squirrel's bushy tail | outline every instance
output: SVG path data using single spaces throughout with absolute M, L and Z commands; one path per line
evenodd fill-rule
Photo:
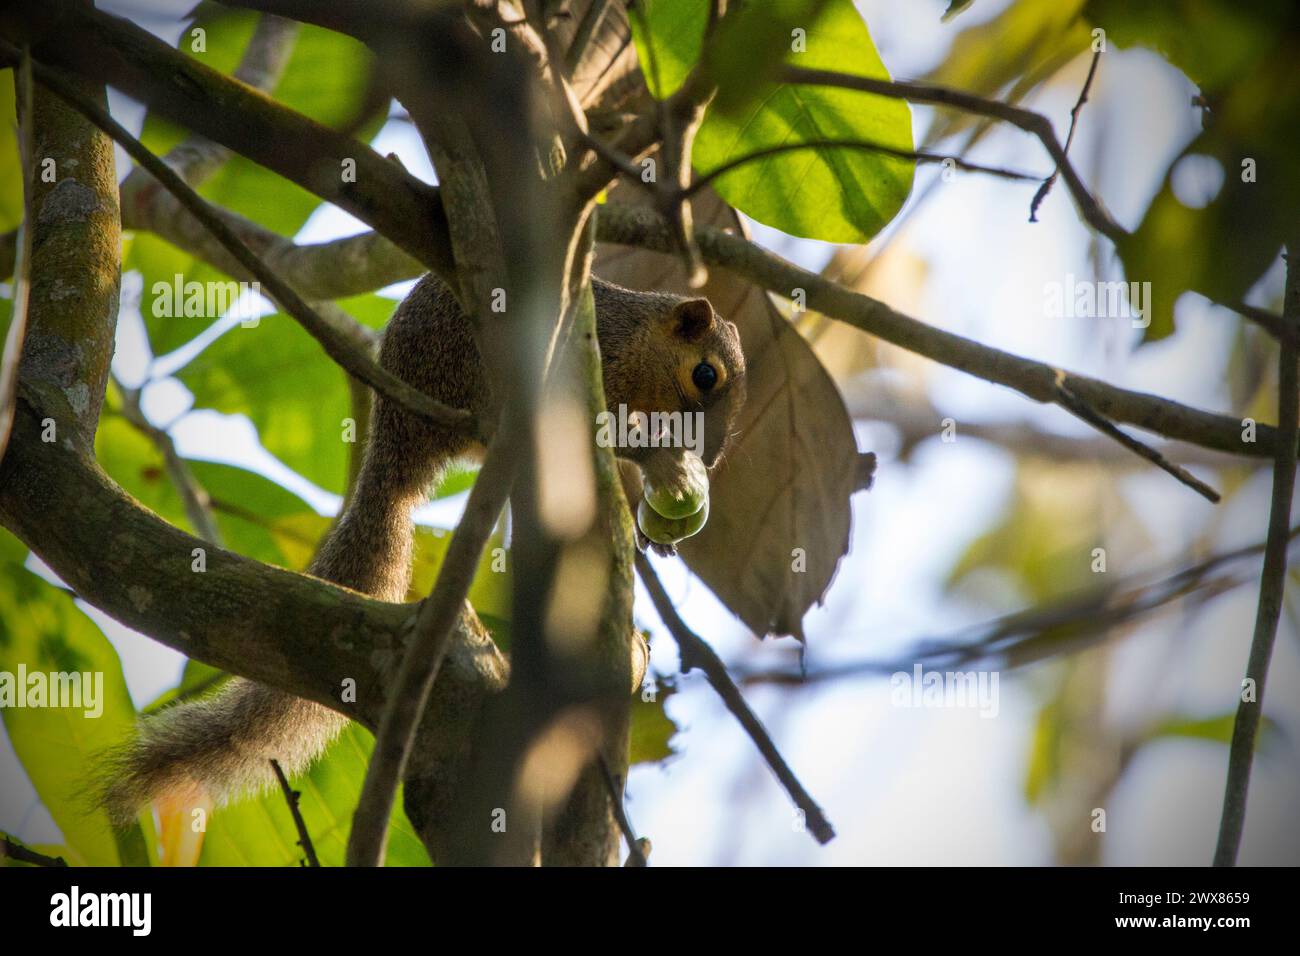
M 288 777 L 306 768 L 337 735 L 347 718 L 323 706 L 243 679 L 235 679 L 213 696 L 170 708 L 142 721 L 137 737 L 103 758 L 97 772 L 99 801 L 117 821 L 130 821 L 144 804 L 158 799 L 169 805 L 208 798 L 219 803 L 262 788 L 276 780 L 270 761 L 276 759 Z M 411 512 L 450 459 L 468 448 L 470 438 L 456 430 L 445 429 L 376 398 L 370 438 L 350 504 L 308 568 L 311 574 L 387 601 L 403 601 L 409 584 L 412 542 Z M 486 391 L 470 325 L 447 288 L 428 275 L 398 308 L 384 335 L 379 364 L 409 384 L 454 407 L 467 408 Z M 441 350 L 448 358 L 430 357 L 429 349 Z
M 136 737 L 102 757 L 96 770 L 98 801 L 117 823 L 132 820 L 143 805 L 157 800 L 167 806 L 194 805 L 206 798 L 218 804 L 262 789 L 276 780 L 270 761 L 276 759 L 288 777 L 306 768 L 337 735 L 347 718 L 321 705 L 241 678 L 234 678 L 214 695 L 166 709 L 141 721 Z M 396 498 L 388 489 L 362 488 L 374 479 L 365 471 L 359 481 L 360 493 L 321 548 L 310 570 L 319 576 L 387 600 L 402 600 L 409 572 L 411 537 L 409 500 Z M 383 509 L 367 503 L 384 501 Z
M 100 801 L 116 824 L 129 823 L 143 805 L 164 797 L 170 803 L 197 802 L 206 798 L 218 803 L 268 787 L 276 781 L 270 760 L 277 760 L 288 777 L 306 768 L 335 737 L 347 720 L 342 715 L 313 702 L 236 677 L 213 696 L 165 710 L 142 722 L 138 736 L 104 758 Z

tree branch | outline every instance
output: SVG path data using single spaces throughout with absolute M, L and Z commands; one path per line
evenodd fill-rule
M 416 613 L 412 606 L 382 602 L 310 576 L 275 568 L 210 545 L 171 526 L 127 496 L 92 462 L 62 444 L 40 441 L 42 411 L 21 399 L 12 443 L 0 467 L 0 522 L 33 550 L 76 594 L 123 624 L 210 665 L 339 710 L 373 730 L 378 725 L 392 675 L 404 651 Z M 471 732 L 482 700 L 504 682 L 505 662 L 487 634 L 462 617 L 450 650 L 450 662 L 436 682 L 421 728 L 421 745 L 442 754 L 458 754 Z M 356 704 L 342 703 L 339 688 L 345 678 L 356 681 Z M 442 820 L 432 820 L 419 827 L 426 843 L 432 843 Z M 194 549 L 205 550 L 204 570 L 196 570 Z
M 985 173 L 1000 178 L 1021 181 L 1036 181 L 1038 177 L 1014 170 L 971 163 L 959 157 L 912 150 L 905 150 L 866 140 L 832 140 L 814 139 L 795 143 L 786 143 L 758 150 L 731 160 L 698 177 L 683 191 L 683 195 L 689 198 L 724 175 L 744 165 L 776 155 L 808 149 L 846 149 L 874 152 L 920 163 L 939 164 L 950 161 L 956 168 L 969 172 Z M 636 182 L 640 182 L 639 172 L 633 168 Z M 620 165 L 620 171 L 627 173 Z
M 887 305 L 799 267 L 739 236 L 702 226 L 695 233 L 706 262 L 724 268 L 786 298 L 799 288 L 807 293 L 807 307 L 905 349 L 980 378 L 1012 388 L 1038 403 L 1057 403 L 1058 375 L 1070 390 L 1111 421 L 1131 424 L 1166 437 L 1233 454 L 1260 457 L 1273 454 L 1277 437 L 1276 429 L 1261 425 L 1256 430 L 1256 442 L 1244 441 L 1242 421 L 1214 414 L 1145 393 L 1131 391 L 993 348 L 942 330 L 895 311 Z M 600 240 L 672 253 L 674 249 L 663 221 L 650 210 L 607 203 L 598 221 Z
M 268 294 L 318 341 L 333 360 L 352 376 L 370 386 L 386 398 L 436 423 L 465 429 L 472 428 L 472 415 L 467 411 L 448 408 L 389 373 L 345 335 L 343 331 L 324 319 L 254 253 L 210 206 L 161 160 L 107 114 L 80 94 L 58 72 L 36 63 L 35 71 L 42 84 L 57 94 L 121 144 L 136 162 L 146 169 L 197 219 L 204 224 L 225 250 L 264 285 Z M 0 52 L 13 52 L 8 44 L 0 39 Z
M 1215 866 L 1235 866 L 1244 826 L 1252 762 L 1262 716 L 1264 692 L 1283 600 L 1286 577 L 1288 530 L 1295 480 L 1297 453 L 1295 438 L 1300 427 L 1300 379 L 1297 374 L 1299 351 L 1294 338 L 1280 342 L 1278 384 L 1279 434 L 1288 440 L 1279 441 L 1275 450 L 1270 517 L 1254 632 L 1231 740 L 1228 769 L 1219 835 L 1213 862 Z M 1300 333 L 1300 242 L 1289 242 L 1287 257 L 1287 275 L 1283 319 L 1290 328 Z M 1253 685 L 1254 694 L 1247 693 L 1247 683 Z
M 709 263 L 730 270 L 781 296 L 789 296 L 795 287 L 817 293 L 817 310 L 905 349 L 989 381 L 1015 389 L 1036 402 L 1054 402 L 1055 368 L 935 328 L 895 311 L 884 304 L 800 268 L 741 237 L 703 226 L 698 229 L 702 252 Z M 1120 388 L 1065 371 L 1065 385 L 1105 416 L 1192 445 L 1233 456 L 1271 457 L 1277 433 L 1268 425 L 1258 425 L 1255 443 L 1242 440 L 1242 422 L 1147 394 Z M 357 294 L 417 275 L 420 268 L 374 232 L 318 245 L 298 246 L 250 223 L 249 241 L 264 247 L 275 243 L 277 259 L 293 270 L 294 282 L 313 298 Z M 598 240 L 667 252 L 673 251 L 663 232 L 662 220 L 649 211 L 618 204 L 605 204 L 597 223 Z M 212 262 L 212 251 L 175 236 L 167 236 L 184 249 Z M 157 222 L 132 220 L 140 228 L 166 227 L 168 220 Z M 372 266 L 351 273 L 346 264 L 368 261 Z
M 764 758 L 803 815 L 810 830 L 819 843 L 825 844 L 835 837 L 835 831 L 817 804 L 804 788 L 779 752 L 759 719 L 750 708 L 727 672 L 725 665 L 709 645 L 689 628 L 677 613 L 648 559 L 638 551 L 636 558 L 637 570 L 650 595 L 661 618 L 678 645 L 683 672 L 699 667 L 711 685 L 754 742 Z
M 306 857 L 306 864 L 310 867 L 321 867 L 308 830 L 301 814 L 299 803 L 301 794 L 291 788 L 290 784 L 277 760 L 273 759 L 270 762 L 278 782 L 285 797 L 299 837 L 298 844 L 303 850 Z
M 644 848 L 648 842 L 637 838 L 623 803 L 624 793 L 602 754 L 598 759 L 599 768 L 604 781 L 611 808 L 617 820 L 625 841 L 628 847 L 629 855 L 625 867 L 647 867 L 647 856 Z
M 611 5 L 612 0 L 591 0 L 577 27 L 573 38 L 565 55 L 565 65 L 571 76 L 580 63 L 592 38 L 601 25 Z
M 290 59 L 299 29 L 296 22 L 271 15 L 262 15 L 259 20 L 232 78 L 269 95 L 279 80 Z M 165 159 L 169 166 L 190 185 L 196 188 L 210 177 L 231 155 L 231 149 L 198 134 L 192 134 L 167 152 Z M 153 181 L 138 167 L 123 181 L 121 190 L 124 206 L 134 192 L 150 185 Z
M 825 70 L 785 67 L 778 76 L 787 83 L 831 86 L 920 103 L 949 107 L 1007 122 L 1038 138 L 1056 165 L 1086 222 L 1115 243 L 1128 234 L 1105 210 L 1084 184 L 1070 162 L 1048 119 L 1035 112 L 953 89 L 916 82 L 897 82 L 857 76 Z
M 132 23 L 68 0 L 20 0 L 25 26 L 40 39 L 32 43 L 33 60 L 106 82 L 153 109 L 158 115 L 188 128 L 281 175 L 372 226 L 444 279 L 454 290 L 459 288 L 446 219 L 436 188 L 421 182 L 359 141 L 326 128 L 280 104 L 252 88 L 185 56 Z M 355 168 L 355 176 L 343 176 L 346 168 Z
M 34 850 L 16 841 L 7 834 L 0 834 L 0 859 L 10 859 L 31 865 L 45 867 L 67 867 L 68 863 L 61 857 L 52 857 Z
M 54 177 L 31 175 L 24 184 L 25 204 L 31 211 L 31 259 L 26 269 L 28 280 L 27 326 L 18 368 L 17 395 L 38 391 L 58 443 L 70 443 L 86 454 L 91 450 L 111 364 L 120 293 L 120 223 L 112 141 L 98 133 L 85 117 L 39 83 L 30 90 L 30 111 L 21 121 L 32 130 L 31 162 L 36 156 L 53 163 Z M 107 91 L 93 81 L 78 80 L 77 94 L 88 103 L 105 104 Z M 19 63 L 22 55 L 15 46 L 5 44 L 5 56 Z M 32 76 L 40 76 L 34 53 L 30 62 Z
M 329 301 L 369 292 L 400 281 L 417 278 L 427 271 L 424 265 L 375 231 L 319 243 L 300 245 L 226 209 L 211 207 L 264 262 L 319 310 Z M 167 190 L 137 190 L 129 197 L 124 193 L 123 228 L 148 231 L 236 279 L 255 279 Z
M 419 275 L 420 266 L 374 232 L 316 245 L 297 246 L 252 223 L 245 223 L 245 238 L 258 248 L 274 248 L 276 261 L 292 272 L 294 282 L 310 297 L 328 298 L 357 294 Z M 941 331 L 900 314 L 866 296 L 842 290 L 842 295 L 855 297 L 834 316 L 898 346 L 996 383 L 1017 389 L 1036 401 L 1052 401 L 1042 383 L 1056 369 Z M 1228 454 L 1262 457 L 1272 456 L 1275 431 L 1260 425 L 1255 444 L 1241 441 L 1241 422 L 1141 393 L 1121 389 L 1066 372 L 1066 383 L 1076 390 L 1078 381 L 1087 381 L 1082 393 L 1110 417 L 1193 445 Z M 805 288 L 807 273 L 740 237 L 700 227 L 706 258 L 711 264 L 727 268 L 780 295 L 788 296 L 793 288 Z M 650 213 L 619 204 L 606 204 L 598 221 L 599 240 L 669 252 L 659 232 L 660 221 Z M 210 248 L 198 247 L 189 239 L 165 232 L 176 219 L 151 215 L 146 219 L 129 219 L 129 224 L 158 232 L 178 246 L 220 267 Z M 818 286 L 827 293 L 837 284 L 822 278 Z M 1278 336 L 1279 317 L 1273 316 L 1268 330 Z M 348 264 L 365 264 L 353 271 Z
M 733 271 L 778 294 L 787 297 L 795 287 L 818 292 L 817 310 L 903 348 L 986 380 L 1015 389 L 1036 402 L 1053 402 L 1056 369 L 932 327 L 891 309 L 887 305 L 803 270 L 741 237 L 700 226 L 699 241 L 707 262 Z M 321 298 L 357 294 L 417 275 L 420 267 L 376 233 L 368 233 L 318 245 L 297 246 L 249 222 L 245 236 L 258 247 L 275 247 L 277 260 L 293 271 L 294 281 L 308 296 Z M 1108 418 L 1197 446 L 1233 456 L 1271 457 L 1277 433 L 1268 425 L 1258 425 L 1255 443 L 1242 441 L 1242 422 L 1150 395 L 1120 388 L 1066 371 L 1065 385 Z M 672 250 L 663 233 L 662 221 L 648 210 L 607 203 L 597 223 L 598 240 L 667 252 Z M 210 248 L 198 247 L 184 237 L 163 235 L 171 241 L 219 267 Z M 165 229 L 172 220 L 130 220 L 139 228 Z M 349 270 L 348 263 L 370 263 L 364 269 Z
M 1215 573 L 1225 566 L 1264 553 L 1267 544 L 1260 543 L 1224 552 L 1164 576 L 1136 575 L 1115 585 L 1097 588 L 1046 604 L 1031 607 L 946 635 L 913 641 L 915 652 L 890 660 L 859 660 L 806 670 L 769 669 L 750 671 L 728 668 L 742 685 L 767 684 L 802 687 L 814 682 L 907 671 L 918 663 L 934 668 L 956 668 L 977 665 L 1004 668 L 1022 667 L 1067 653 L 1078 652 L 1114 633 L 1115 629 L 1134 622 L 1140 617 L 1185 597 L 1215 597 L 1247 582 L 1245 574 Z M 1300 525 L 1288 533 L 1288 544 L 1300 536 Z
M 1098 434 L 1084 436 L 1048 430 L 1029 418 L 968 421 L 933 404 L 924 395 L 886 381 L 887 376 L 873 374 L 843 383 L 845 406 L 853 420 L 879 423 L 897 431 L 901 443 L 897 457 L 905 460 L 920 442 L 940 436 L 943 418 L 952 417 L 959 423 L 959 435 L 991 444 L 1019 457 L 1026 457 L 1058 464 L 1089 461 L 1120 468 L 1143 467 L 1137 458 L 1115 442 Z M 1263 468 L 1267 463 L 1265 459 L 1240 459 L 1223 452 L 1181 442 L 1161 442 L 1157 449 L 1166 457 L 1175 457 L 1184 463 L 1215 469 L 1228 467 Z
M 1171 462 L 1157 450 L 1125 433 L 1083 401 L 1064 383 L 1065 373 L 1059 371 L 1056 403 L 1119 444 L 1151 462 L 1211 502 L 1216 504 L 1221 500 L 1218 492 L 1192 475 L 1185 469 Z
M 347 858 L 348 866 L 378 866 L 382 862 L 397 783 L 404 773 L 419 722 L 443 660 L 449 649 L 481 556 L 512 489 L 519 458 L 509 425 L 500 428 L 490 445 L 483 467 L 471 489 L 466 509 L 453 534 L 432 591 L 420 608 L 413 634 L 386 702 L 348 841 Z
M 1078 118 L 1082 108 L 1086 101 L 1100 61 L 1101 51 L 1095 50 L 1084 84 L 1077 100 L 1070 114 L 1070 124 L 1066 140 L 1062 149 L 1062 154 L 1067 155 L 1074 139 Z M 1031 202 L 1029 222 L 1037 222 L 1037 210 L 1050 191 L 1060 173 L 1059 165 L 1052 174 L 1045 179 Z
M 1298 333 L 1284 322 L 1282 317 L 1264 308 L 1252 305 L 1242 301 L 1222 301 L 1215 299 L 1208 299 L 1214 304 L 1233 311 L 1262 328 L 1279 341 L 1290 341 L 1294 344 Z
M 163 457 L 166 469 L 181 500 L 188 519 L 198 535 L 206 541 L 220 547 L 222 543 L 221 535 L 212 514 L 212 502 L 207 492 L 197 480 L 177 451 L 170 434 L 148 422 L 140 406 L 138 389 L 128 389 L 114 379 L 122 399 L 123 417 L 155 446 Z

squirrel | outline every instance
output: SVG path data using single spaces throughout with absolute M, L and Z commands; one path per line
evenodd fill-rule
M 171 707 L 143 721 L 135 738 L 107 755 L 99 770 L 98 800 L 115 823 L 129 823 L 144 805 L 158 799 L 168 806 L 190 806 L 205 798 L 219 804 L 266 788 L 275 781 L 269 761 L 276 759 L 288 776 L 305 770 L 343 728 L 348 718 L 330 708 L 236 676 L 211 696 Z M 736 325 L 716 314 L 707 299 L 634 291 L 591 277 L 606 399 L 610 412 L 704 412 L 703 461 L 712 468 L 726 451 L 745 392 L 745 362 Z M 482 441 L 471 434 L 435 424 L 376 395 L 368 441 L 350 499 L 308 567 L 308 573 L 386 601 L 403 602 L 410 582 L 413 535 L 412 512 L 455 460 L 482 450 Z M 471 322 L 447 285 L 431 273 L 421 279 L 396 310 L 382 337 L 378 361 L 386 370 L 450 407 L 468 409 L 479 422 L 493 403 Z M 652 451 L 642 448 L 617 448 L 619 457 L 643 462 Z M 647 544 L 637 529 L 639 548 Z

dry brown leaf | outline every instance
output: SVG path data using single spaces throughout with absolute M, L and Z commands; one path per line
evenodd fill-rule
M 764 290 L 721 270 L 712 270 L 707 285 L 696 293 L 688 288 L 684 270 L 678 258 L 640 249 L 600 245 L 594 269 L 601 277 L 631 287 L 707 296 L 721 314 L 738 325 L 747 362 L 748 397 L 735 444 L 711 477 L 711 514 L 703 532 L 679 546 L 687 565 L 756 633 L 803 636 L 801 622 L 808 609 L 822 598 L 850 541 L 850 497 L 858 483 L 858 454 L 849 417 L 837 388 L 804 340 L 777 311 Z M 734 211 L 708 189 L 697 196 L 694 205 L 695 222 L 719 228 L 743 229 Z M 644 195 L 622 184 L 611 191 L 611 201 L 644 202 Z M 798 572 L 800 550 L 804 569 Z
M 802 617 L 824 594 L 849 543 L 851 495 L 859 483 L 859 460 L 850 421 L 835 385 L 803 339 L 776 310 L 763 289 L 716 269 L 702 291 L 720 313 L 738 324 L 748 365 L 748 399 L 735 445 L 711 478 L 711 513 L 706 529 L 680 547 L 685 562 L 756 634 L 792 634 L 802 639 Z M 639 69 L 624 8 L 613 3 L 576 69 L 572 84 L 584 106 L 609 114 L 646 108 L 651 102 Z M 678 259 L 646 250 L 600 245 L 595 268 L 601 277 L 630 287 L 692 294 Z M 743 231 L 736 213 L 710 190 L 704 190 L 693 203 L 696 223 Z M 578 0 L 562 33 L 565 47 L 591 2 Z M 625 185 L 610 190 L 611 200 L 643 204 L 646 195 Z M 797 572 L 797 549 L 802 549 L 804 570 Z

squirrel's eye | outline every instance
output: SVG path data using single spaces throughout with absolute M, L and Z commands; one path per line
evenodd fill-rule
M 692 382 L 701 392 L 706 392 L 713 388 L 718 379 L 717 371 L 712 365 L 706 362 L 701 362 L 692 370 Z

